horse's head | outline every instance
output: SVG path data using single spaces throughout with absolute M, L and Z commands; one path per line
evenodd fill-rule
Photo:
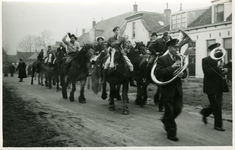
M 91 44 L 85 44 L 82 49 L 81 52 L 82 50 L 85 54 L 85 58 L 86 56 L 88 60 L 89 60 L 95 56 L 94 53 L 94 46 Z
M 145 44 L 141 41 L 142 42 L 135 42 L 135 47 L 134 48 L 135 52 L 139 53 L 140 54 L 145 54 L 146 52 L 146 48 Z
M 113 48 L 111 48 L 110 53 L 110 64 L 109 69 L 110 67 L 111 71 L 115 71 L 117 69 L 117 65 L 119 65 L 123 62 L 124 58 L 122 53 L 121 50 Z

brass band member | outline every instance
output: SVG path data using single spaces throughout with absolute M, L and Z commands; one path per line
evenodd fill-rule
M 177 132 L 177 128 L 175 120 L 177 116 L 181 113 L 182 109 L 182 98 L 183 94 L 182 87 L 181 78 L 185 78 L 187 76 L 187 72 L 183 71 L 182 73 L 179 73 L 177 78 L 170 83 L 166 85 L 162 85 L 161 88 L 161 93 L 162 97 L 161 97 L 164 103 L 165 112 L 162 118 L 162 121 L 165 127 L 165 129 L 167 133 L 167 138 L 170 140 L 174 141 L 178 141 L 179 140 L 177 136 L 176 137 Z M 163 82 L 168 80 L 175 76 L 173 74 L 176 69 L 180 67 L 180 60 L 177 60 L 177 51 L 179 51 L 179 48 L 177 44 L 178 40 L 176 39 L 172 39 L 171 41 L 167 42 L 167 44 L 169 52 L 167 55 L 161 56 L 157 59 L 156 76 L 157 78 L 162 79 Z
M 209 56 L 202 59 L 202 67 L 204 75 L 203 86 L 203 91 L 207 94 L 210 104 L 207 108 L 204 108 L 199 112 L 203 115 L 202 120 L 206 125 L 207 123 L 207 117 L 211 114 L 213 113 L 214 117 L 214 129 L 218 130 L 219 131 L 225 131 L 225 129 L 223 129 L 222 116 L 222 102 L 223 88 L 222 90 L 223 75 L 227 73 L 229 69 L 225 68 L 222 68 L 222 65 L 218 65 L 220 64 L 217 62 L 221 60 L 215 60 L 210 57 L 212 56 Z M 208 48 L 210 51 L 220 46 L 219 42 L 214 44 L 210 45 Z M 221 55 L 221 50 L 217 53 L 215 50 L 215 55 Z

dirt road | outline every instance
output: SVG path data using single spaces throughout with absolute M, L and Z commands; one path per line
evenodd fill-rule
M 16 94 L 31 105 L 28 109 L 38 113 L 40 117 L 48 121 L 58 133 L 57 140 L 66 140 L 69 147 L 75 147 L 79 146 L 86 147 L 100 147 L 145 146 L 232 146 L 232 122 L 224 121 L 225 132 L 217 131 L 213 129 L 213 118 L 208 118 L 208 124 L 206 125 L 202 123 L 199 110 L 192 107 L 185 106 L 182 113 L 176 120 L 178 128 L 178 136 L 180 140 L 177 143 L 166 139 L 166 134 L 160 119 L 163 113 L 158 111 L 157 107 L 149 104 L 144 108 L 140 108 L 134 104 L 134 96 L 129 94 L 130 101 L 129 106 L 130 114 L 126 116 L 121 114 L 122 110 L 122 103 L 116 100 L 116 111 L 108 111 L 108 100 L 102 100 L 100 97 L 100 92 L 97 96 L 88 90 L 84 91 L 87 101 L 86 105 L 78 103 L 79 87 L 75 93 L 76 101 L 71 103 L 68 99 L 62 99 L 61 92 L 56 92 L 54 87 L 50 90 L 43 86 L 39 86 L 35 81 L 35 85 L 30 85 L 30 79 L 28 78 L 21 83 L 18 82 L 18 78 L 5 77 L 3 79 L 3 83 L 6 87 L 10 87 Z

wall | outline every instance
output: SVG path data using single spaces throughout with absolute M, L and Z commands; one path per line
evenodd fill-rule
M 230 24 L 227 25 L 224 25 L 220 26 L 203 28 L 195 30 L 191 30 L 186 32 L 190 37 L 192 40 L 196 42 L 196 73 L 195 77 L 198 78 L 203 78 L 202 63 L 202 58 L 206 57 L 207 55 L 207 40 L 211 39 L 215 39 L 216 41 L 216 42 L 220 43 L 223 48 L 223 39 L 226 38 L 232 37 L 232 25 Z M 178 33 L 176 34 L 171 34 L 172 38 L 176 38 L 178 37 Z
M 130 40 L 132 44 L 136 41 L 143 41 L 146 45 L 148 40 L 149 42 L 149 33 L 146 29 L 142 23 L 143 22 L 139 19 L 137 20 L 135 20 L 127 22 L 126 29 L 125 27 L 123 35 L 127 35 L 129 36 L 129 40 Z M 132 35 L 132 22 L 135 22 L 136 30 L 135 38 L 133 40 Z

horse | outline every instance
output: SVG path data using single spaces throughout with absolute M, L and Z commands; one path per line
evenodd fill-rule
M 59 82 L 58 67 L 58 63 L 56 62 L 56 58 L 54 52 L 53 54 L 52 52 L 48 54 L 48 59 L 46 64 L 44 68 L 45 70 L 45 75 L 46 79 L 45 84 L 46 82 L 46 88 L 47 86 L 49 90 L 50 89 L 52 88 L 52 82 L 53 80 L 53 85 L 56 85 L 56 89 L 58 92 L 60 88 L 59 87 Z
M 110 51 L 110 64 L 108 68 L 109 69 L 103 69 L 105 68 L 101 67 L 101 70 L 103 77 L 102 96 L 101 94 L 102 99 L 106 99 L 107 98 L 106 87 L 106 82 L 108 82 L 110 86 L 110 92 L 109 97 L 110 99 L 109 106 L 110 104 L 109 109 L 110 111 L 114 111 L 115 109 L 114 97 L 115 97 L 117 89 L 117 85 L 122 85 L 123 89 L 122 89 L 123 109 L 122 115 L 127 115 L 129 114 L 129 110 L 127 104 L 128 97 L 127 96 L 128 91 L 128 87 L 130 72 L 126 62 L 120 50 L 112 48 Z M 102 67 L 105 63 L 108 57 L 109 56 L 107 56 L 103 58 L 101 63 Z
M 65 100 L 66 99 L 68 98 L 67 93 L 67 87 L 70 82 L 72 83 L 72 90 L 71 90 L 69 98 L 72 103 L 74 100 L 74 93 L 76 90 L 76 85 L 77 81 L 80 81 L 81 85 L 80 91 L 79 102 L 82 103 L 86 103 L 86 100 L 84 94 L 84 89 L 86 82 L 88 74 L 88 66 L 90 62 L 90 60 L 93 56 L 94 54 L 93 45 L 89 44 L 85 44 L 79 52 L 74 55 L 76 55 L 73 60 L 68 67 L 68 68 L 65 67 L 66 59 L 67 58 L 64 58 L 61 60 L 60 67 L 59 71 L 62 89 L 62 96 Z
M 44 74 L 45 70 L 44 69 L 45 65 L 43 60 L 38 60 L 32 64 L 32 70 L 31 81 L 31 85 L 33 85 L 33 79 L 35 75 L 35 73 L 38 73 L 38 85 L 44 86 L 43 79 Z
M 133 77 L 137 84 L 137 93 L 135 103 L 136 105 L 140 105 L 140 107 L 144 107 L 146 103 L 148 97 L 147 92 L 147 88 L 150 83 L 153 83 L 151 78 L 150 75 L 147 78 L 145 76 L 146 68 L 150 54 L 147 53 L 145 44 L 142 42 L 135 42 L 135 47 L 132 49 L 130 51 L 127 56 L 128 56 L 134 67 L 133 76 Z M 158 87 L 158 89 L 154 97 L 154 102 L 157 103 L 158 101 L 160 92 Z M 158 103 L 160 104 L 161 107 L 162 105 L 162 103 Z M 145 77 L 146 79 L 144 82 Z

